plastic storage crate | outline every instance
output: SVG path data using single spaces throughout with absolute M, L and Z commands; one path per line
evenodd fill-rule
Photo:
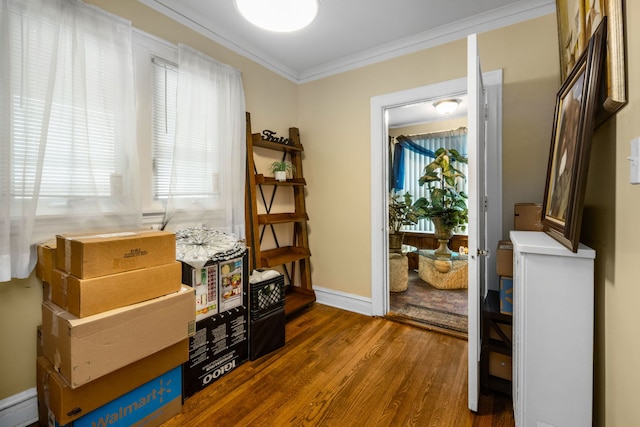
M 251 318 L 256 319 L 263 317 L 275 311 L 283 308 L 285 303 L 284 276 L 281 275 L 276 277 L 259 282 L 250 284 L 250 296 Z

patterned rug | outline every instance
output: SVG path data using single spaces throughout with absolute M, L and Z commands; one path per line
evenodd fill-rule
M 410 269 L 408 273 L 409 281 L 408 289 L 403 292 L 390 292 L 390 316 L 404 318 L 416 323 L 456 332 L 456 336 L 466 339 L 468 327 L 467 316 L 467 289 L 443 290 L 434 287 L 420 279 L 416 271 Z
M 394 314 L 408 318 L 418 322 L 466 334 L 468 329 L 467 316 L 412 304 L 404 304 L 404 305 L 395 309 Z

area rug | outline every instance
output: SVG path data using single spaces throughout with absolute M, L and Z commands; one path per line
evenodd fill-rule
M 406 317 L 417 322 L 462 333 L 466 336 L 468 328 L 467 316 L 463 315 L 407 303 L 393 309 L 393 313 L 399 316 Z

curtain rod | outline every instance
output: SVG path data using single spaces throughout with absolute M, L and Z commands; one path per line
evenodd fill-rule
M 456 129 L 453 129 L 438 131 L 427 133 L 423 133 L 407 135 L 399 135 L 393 138 L 405 137 L 409 138 L 418 137 L 437 137 L 444 136 L 449 133 L 452 133 L 458 131 L 465 132 L 469 130 L 466 127 L 462 126 Z

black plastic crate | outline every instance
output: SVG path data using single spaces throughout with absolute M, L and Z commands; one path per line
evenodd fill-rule
M 284 275 L 276 277 L 259 282 L 250 284 L 250 295 L 251 319 L 257 319 L 284 307 L 285 301 Z

